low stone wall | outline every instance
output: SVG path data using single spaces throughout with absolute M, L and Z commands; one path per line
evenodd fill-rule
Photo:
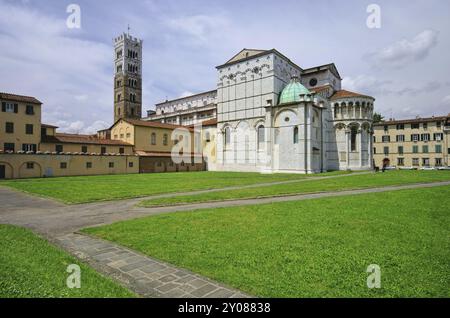
M 206 166 L 205 162 L 199 163 L 189 163 L 175 164 L 170 157 L 144 157 L 139 157 L 139 161 L 140 173 L 151 173 L 174 172 L 202 171 L 206 170 Z
M 71 176 L 120 174 L 139 173 L 139 157 L 132 155 L 72 155 L 67 154 L 63 155 L 47 154 L 22 154 L 15 153 L 11 154 L 0 154 L 0 178 L 8 179 L 25 178 Z

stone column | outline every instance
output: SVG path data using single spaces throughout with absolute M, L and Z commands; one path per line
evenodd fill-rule
M 359 130 L 360 138 L 359 155 L 360 159 L 359 157 L 360 163 L 360 167 L 363 167 L 363 151 L 362 153 L 363 147 L 363 135 L 364 131 L 361 127 Z
M 372 132 L 370 128 L 368 130 L 368 139 L 369 137 L 368 144 L 368 164 L 370 168 L 373 168 L 373 130 Z
M 345 129 L 346 141 L 346 161 L 347 169 L 349 169 L 350 157 L 350 143 L 351 131 L 347 128 Z

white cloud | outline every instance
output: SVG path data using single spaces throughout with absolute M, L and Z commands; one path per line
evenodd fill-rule
M 174 30 L 182 32 L 201 40 L 205 40 L 209 36 L 216 36 L 220 30 L 228 25 L 228 21 L 222 16 L 195 15 L 190 16 L 186 16 L 177 18 L 170 19 L 167 21 L 167 25 Z
M 392 82 L 388 80 L 380 80 L 372 76 L 364 75 L 359 75 L 355 77 L 344 77 L 342 81 L 342 85 L 343 89 L 345 89 L 356 92 L 360 93 L 376 95 L 386 92 L 387 86 L 392 84 Z
M 369 57 L 370 61 L 376 65 L 383 64 L 387 66 L 399 68 L 424 59 L 428 56 L 432 48 L 436 46 L 438 42 L 438 32 L 434 30 L 424 30 L 418 34 L 411 40 L 403 39 L 384 48 L 377 52 L 370 54 Z

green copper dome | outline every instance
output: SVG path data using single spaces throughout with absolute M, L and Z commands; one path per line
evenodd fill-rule
M 283 90 L 280 96 L 280 99 L 279 104 L 284 104 L 288 103 L 299 102 L 300 100 L 300 95 L 304 95 L 311 94 L 311 92 L 305 87 L 300 83 L 297 77 L 292 77 L 291 81 Z

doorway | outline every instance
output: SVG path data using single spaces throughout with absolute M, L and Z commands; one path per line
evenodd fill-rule
M 0 179 L 5 179 L 6 177 L 6 169 L 5 165 L 0 165 Z

